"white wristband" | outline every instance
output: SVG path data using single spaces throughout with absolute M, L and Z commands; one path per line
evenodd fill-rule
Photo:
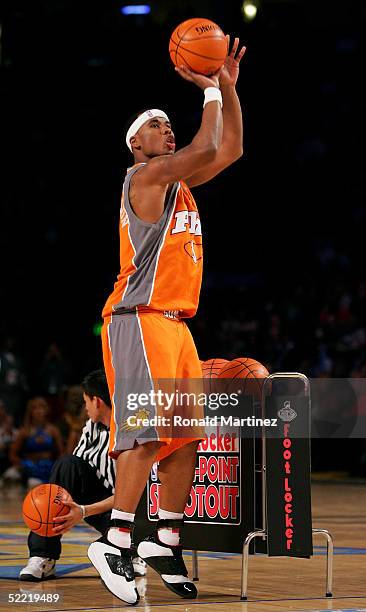
M 213 87 L 209 87 L 205 88 L 204 93 L 204 101 L 203 108 L 209 102 L 214 101 L 218 101 L 220 104 L 222 109 L 222 95 L 220 89 L 212 86 Z
M 85 506 L 83 505 L 79 505 L 80 509 L 81 507 L 82 515 L 82 519 L 84 519 L 86 515 L 86 513 Z

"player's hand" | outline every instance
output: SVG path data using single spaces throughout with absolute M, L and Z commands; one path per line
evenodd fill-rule
M 61 500 L 66 506 L 67 504 L 67 502 L 73 502 L 73 499 L 71 495 L 68 491 L 65 490 L 66 492 L 64 496 L 63 496 Z
M 220 73 L 219 77 L 219 81 L 220 85 L 224 85 L 235 86 L 239 75 L 239 66 L 240 62 L 244 55 L 246 51 L 246 47 L 244 46 L 240 49 L 239 53 L 237 53 L 239 45 L 239 38 L 235 38 L 231 50 L 228 54 L 226 58 L 223 66 Z M 228 50 L 230 47 L 230 37 L 231 36 L 227 35 L 228 45 Z
M 203 90 L 208 87 L 219 87 L 219 76 L 222 68 L 212 75 L 208 76 L 197 73 L 190 70 L 185 66 L 184 65 L 175 68 L 179 75 L 186 80 L 194 83 Z
M 54 535 L 62 535 L 65 533 L 75 525 L 81 521 L 82 517 L 82 511 L 80 505 L 79 505 L 73 501 L 64 501 L 63 503 L 70 507 L 69 513 L 59 517 L 54 518 L 53 521 L 55 526 L 53 528 Z

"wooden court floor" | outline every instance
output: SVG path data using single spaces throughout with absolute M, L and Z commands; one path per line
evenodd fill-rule
M 169 610 L 176 612 L 230 612 L 271 612 L 336 610 L 351 612 L 366 611 L 366 483 L 317 483 L 313 484 L 313 527 L 329 529 L 334 537 L 335 550 L 334 565 L 333 599 L 325 599 L 325 552 L 322 539 L 314 539 L 315 555 L 311 560 L 258 557 L 251 557 L 249 569 L 249 602 L 240 602 L 240 579 L 241 557 L 237 555 L 203 552 L 199 554 L 199 598 L 192 602 L 178 599 L 162 585 L 159 579 L 150 569 L 146 578 L 137 579 L 141 600 L 137 607 L 145 612 L 165 612 Z M 57 565 L 57 579 L 39 583 L 18 582 L 17 575 L 27 559 L 26 530 L 21 517 L 21 501 L 24 494 L 17 486 L 0 490 L 0 610 L 6 612 L 13 610 L 27 610 L 38 612 L 49 610 L 56 612 L 90 611 L 105 612 L 115 609 L 132 609 L 106 591 L 86 555 L 88 543 L 97 535 L 94 530 L 82 524 L 63 537 L 63 554 Z M 55 599 L 59 596 L 58 602 L 33 602 L 36 595 Z M 11 594 L 33 603 L 8 603 Z M 187 565 L 191 568 L 191 554 L 186 554 Z

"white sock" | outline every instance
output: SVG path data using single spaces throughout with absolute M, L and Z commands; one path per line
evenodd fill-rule
M 163 527 L 165 528 L 159 528 L 158 533 L 159 540 L 163 543 L 171 546 L 175 546 L 179 545 L 180 541 L 180 537 L 179 528 L 175 529 L 169 528 Z M 183 513 L 176 513 L 159 509 L 158 515 L 160 519 L 179 520 L 183 519 Z
M 129 529 L 116 527 L 111 527 L 108 531 L 107 537 L 108 541 L 117 546 L 121 548 L 131 548 L 131 532 Z M 121 511 L 113 509 L 111 515 L 111 519 L 118 519 L 133 522 L 136 514 Z

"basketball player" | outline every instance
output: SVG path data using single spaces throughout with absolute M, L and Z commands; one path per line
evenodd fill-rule
M 120 252 L 121 270 L 113 292 L 109 298 L 103 311 L 104 323 L 102 334 L 104 362 L 112 403 L 110 454 L 117 459 L 116 490 L 110 526 L 107 534 L 90 545 L 88 554 L 106 586 L 114 595 L 131 604 L 139 600 L 133 575 L 131 543 L 135 512 L 153 463 L 159 460 L 160 502 L 159 519 L 155 532 L 139 544 L 138 553 L 160 576 L 167 587 L 182 598 L 194 598 L 198 595 L 195 586 L 187 577 L 180 539 L 184 510 L 193 480 L 199 436 L 179 438 L 169 428 L 147 425 L 130 426 L 129 415 L 152 417 L 161 414 L 161 408 L 156 401 L 142 403 L 143 394 L 155 390 L 157 379 L 201 379 L 201 367 L 192 337 L 183 319 L 194 315 L 197 310 L 202 276 L 202 236 L 200 218 L 190 188 L 208 181 L 241 156 L 243 133 L 241 108 L 235 87 L 239 72 L 239 63 L 245 52 L 245 47 L 237 53 L 240 40 L 236 39 L 221 71 L 209 77 L 194 73 L 183 67 L 176 69 L 180 76 L 198 86 L 204 93 L 202 120 L 198 131 L 189 145 L 175 153 L 174 134 L 168 117 L 162 110 L 150 109 L 137 116 L 128 129 L 126 143 L 134 157 L 134 165 L 128 169 L 123 188 L 120 224 Z M 141 404 L 135 412 L 128 411 L 129 394 L 140 392 Z

